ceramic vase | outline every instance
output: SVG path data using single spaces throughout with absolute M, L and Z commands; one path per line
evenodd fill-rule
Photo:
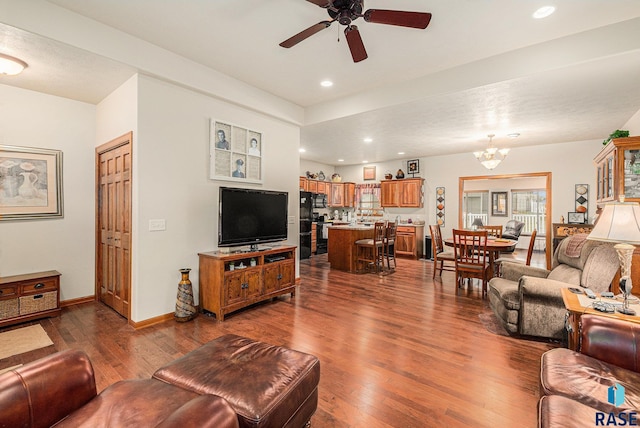
M 192 285 L 189 276 L 190 268 L 179 269 L 182 275 L 180 283 L 179 281 L 176 305 L 175 316 L 176 321 L 181 322 L 185 322 L 194 319 L 197 315 L 197 310 L 195 306 Z

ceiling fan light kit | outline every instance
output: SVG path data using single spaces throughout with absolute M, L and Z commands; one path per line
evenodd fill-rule
M 364 5 L 364 0 L 306 0 L 309 2 L 326 9 L 331 19 L 330 21 L 322 21 L 309 27 L 279 44 L 285 48 L 291 48 L 302 41 L 328 27 L 336 21 L 345 27 L 344 33 L 354 62 L 360 62 L 368 57 L 358 27 L 351 22 L 362 17 L 365 22 L 421 29 L 426 29 L 432 17 L 432 13 L 376 9 L 369 9 L 363 13 Z

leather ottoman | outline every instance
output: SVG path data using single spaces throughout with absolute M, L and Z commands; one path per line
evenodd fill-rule
M 214 340 L 157 370 L 152 377 L 157 379 L 199 394 L 215 394 L 227 400 L 237 414 L 240 427 L 291 427 L 300 428 L 308 422 L 317 408 L 320 371 L 319 361 L 315 356 L 278 346 L 271 345 L 235 335 L 228 334 Z

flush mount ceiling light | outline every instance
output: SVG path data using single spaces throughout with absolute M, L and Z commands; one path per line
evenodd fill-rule
M 303 148 L 299 148 L 299 152 L 302 153 L 306 152 L 307 151 Z
M 333 82 L 329 80 L 324 80 L 319 84 L 324 87 L 329 87 L 333 86 Z
M 486 169 L 492 170 L 500 164 L 506 157 L 510 149 L 499 149 L 493 146 L 492 139 L 496 134 L 488 134 L 489 141 L 489 145 L 487 149 L 483 151 L 474 152 L 474 155 Z
M 374 140 L 370 137 L 366 137 L 362 140 L 366 143 L 370 143 Z
M 516 138 L 520 136 L 520 133 L 511 133 L 506 135 L 511 138 Z
M 0 52 L 0 74 L 5 75 L 16 75 L 20 73 L 28 66 L 27 63 L 17 58 L 12 57 L 8 55 L 2 54 Z
M 545 6 L 536 10 L 533 15 L 534 18 L 539 19 L 545 18 L 549 16 L 554 13 L 556 7 L 552 6 Z

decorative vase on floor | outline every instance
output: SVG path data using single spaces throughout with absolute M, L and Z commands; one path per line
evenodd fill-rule
M 197 315 L 197 310 L 194 303 L 192 284 L 189 277 L 190 268 L 179 269 L 183 277 L 179 283 L 177 297 L 175 315 L 176 322 L 185 322 L 194 319 Z

